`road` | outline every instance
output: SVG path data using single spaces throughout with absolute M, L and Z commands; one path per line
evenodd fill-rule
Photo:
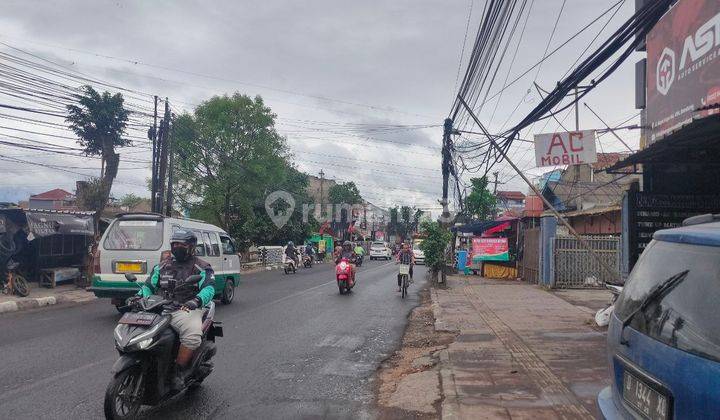
M 214 371 L 196 393 L 179 396 L 159 407 L 145 407 L 143 414 L 146 418 L 292 418 L 313 416 L 340 418 L 374 418 L 372 376 L 379 363 L 398 346 L 409 311 L 418 304 L 418 291 L 424 284 L 424 268 L 418 266 L 409 299 L 402 300 L 396 290 L 396 264 L 380 261 L 366 261 L 359 273 L 357 286 L 349 296 L 338 294 L 332 264 L 317 265 L 286 276 L 280 270 L 244 275 L 232 305 L 218 304 L 217 319 L 223 321 L 225 337 L 219 339 Z M 0 410 L 2 418 L 75 418 L 101 418 L 103 395 L 110 377 L 110 369 L 117 356 L 112 340 L 112 332 L 119 316 L 105 299 L 87 304 L 0 316 Z

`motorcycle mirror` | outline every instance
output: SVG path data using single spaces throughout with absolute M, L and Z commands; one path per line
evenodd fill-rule
M 126 273 L 125 276 L 126 280 L 130 281 L 131 282 L 135 282 L 137 281 L 137 277 L 133 274 L 129 273 Z

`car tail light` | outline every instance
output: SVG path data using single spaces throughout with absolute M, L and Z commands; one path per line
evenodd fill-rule
M 94 262 L 94 269 L 93 267 L 94 274 L 100 274 L 101 272 L 100 256 L 101 254 L 100 250 L 96 250 L 93 256 Z

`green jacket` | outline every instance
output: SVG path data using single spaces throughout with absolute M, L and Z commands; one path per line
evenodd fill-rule
M 196 297 L 201 300 L 201 307 L 207 305 L 213 298 L 215 294 L 214 282 L 214 272 L 209 264 L 197 257 L 193 257 L 187 261 L 181 263 L 171 258 L 154 267 L 150 278 L 142 285 L 138 294 L 144 297 L 148 297 L 156 292 L 158 288 L 159 281 L 162 275 L 170 275 L 179 280 L 183 280 L 193 275 L 199 274 L 201 277 L 197 284 L 197 293 L 185 294 L 176 294 L 175 300 L 181 303 Z
M 365 250 L 364 248 L 360 246 L 356 246 L 354 249 L 354 253 L 358 255 L 363 255 L 365 254 Z

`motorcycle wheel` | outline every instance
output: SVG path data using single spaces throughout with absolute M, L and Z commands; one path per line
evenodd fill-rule
M 339 292 L 342 296 L 345 292 L 345 288 L 342 285 L 338 285 L 339 289 Z
M 21 275 L 17 273 L 13 275 L 13 284 L 15 292 L 18 296 L 25 297 L 29 295 L 29 289 L 28 284 L 25 278 Z
M 139 366 L 135 366 L 117 374 L 110 382 L 105 393 L 104 406 L 104 412 L 106 419 L 119 420 L 123 420 L 136 418 L 142 404 L 145 383 L 142 375 L 142 371 Z M 132 395 L 134 390 L 138 390 L 137 395 Z

